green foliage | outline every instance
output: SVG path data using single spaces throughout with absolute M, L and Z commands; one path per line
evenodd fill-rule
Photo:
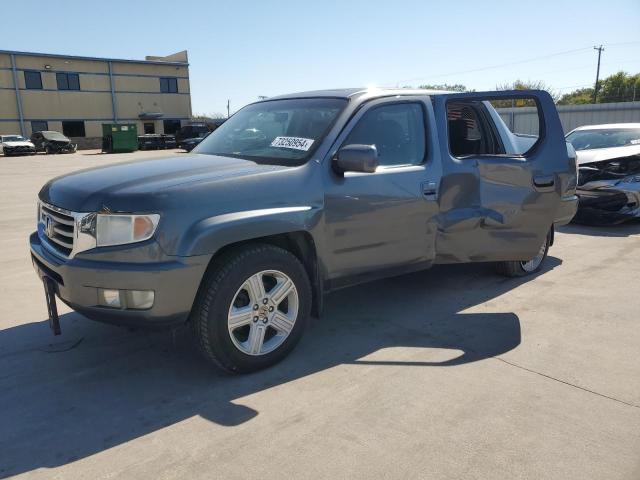
M 640 101 L 640 74 L 630 75 L 625 72 L 620 71 L 598 82 L 599 87 L 597 103 L 608 103 L 621 102 Z M 558 102 L 559 105 L 582 104 L 589 104 L 593 103 L 594 93 L 594 88 L 581 88 L 562 96 Z
M 523 81 L 519 79 L 511 83 L 503 84 L 496 86 L 496 90 L 543 90 L 548 92 L 556 103 L 560 97 L 559 94 L 550 86 L 546 84 L 542 81 Z M 525 102 L 528 107 L 530 102 Z M 521 106 L 525 106 L 525 105 L 518 105 Z
M 558 102 L 558 105 L 569 105 L 584 104 L 588 104 L 593 103 L 594 89 L 590 87 L 575 90 L 567 94 L 562 95 Z
M 599 83 L 599 89 L 597 103 L 623 102 L 627 102 L 636 100 L 640 100 L 640 74 L 630 75 L 625 72 L 621 71 L 608 77 Z

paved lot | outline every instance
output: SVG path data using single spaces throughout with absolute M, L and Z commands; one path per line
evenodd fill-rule
M 118 155 L 79 154 L 0 159 L 0 477 L 87 479 L 110 478 L 169 479 L 304 478 L 593 479 L 640 479 L 640 224 L 604 229 L 569 226 L 558 233 L 546 270 L 527 280 L 503 279 L 485 265 L 443 267 L 345 290 L 328 297 L 326 316 L 315 321 L 294 354 L 275 368 L 250 376 L 228 377 L 206 367 L 192 354 L 185 331 L 148 334 L 93 323 L 63 307 L 63 336 L 51 337 L 46 322 L 42 288 L 30 265 L 26 236 L 34 229 L 36 192 L 47 179 L 76 169 L 167 152 Z

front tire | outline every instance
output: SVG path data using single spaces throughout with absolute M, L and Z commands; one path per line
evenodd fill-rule
M 497 272 L 508 277 L 520 277 L 532 274 L 539 271 L 542 267 L 546 259 L 551 242 L 552 236 L 551 229 L 547 235 L 543 244 L 536 255 L 532 259 L 525 261 L 508 261 L 498 262 L 496 265 Z
M 230 251 L 215 262 L 206 275 L 199 291 L 190 320 L 194 340 L 200 352 L 210 363 L 230 373 L 245 373 L 262 369 L 277 363 L 290 353 L 301 338 L 310 313 L 312 296 L 310 283 L 304 267 L 296 257 L 288 251 L 268 244 L 255 244 Z

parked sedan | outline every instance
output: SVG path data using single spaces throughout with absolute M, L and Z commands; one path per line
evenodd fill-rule
M 78 147 L 71 143 L 70 139 L 65 136 L 61 133 L 54 131 L 41 131 L 39 132 L 35 132 L 31 135 L 31 139 L 37 151 L 44 151 L 48 154 L 59 153 L 74 153 Z
M 640 217 L 640 123 L 627 123 L 584 126 L 571 131 L 566 137 L 576 150 L 579 171 L 577 193 L 579 200 L 578 211 L 574 220 L 579 223 L 592 224 L 615 224 Z
M 27 139 L 19 135 L 4 135 L 0 137 L 0 152 L 4 153 L 5 156 L 16 155 L 32 155 L 36 153 L 35 145 Z

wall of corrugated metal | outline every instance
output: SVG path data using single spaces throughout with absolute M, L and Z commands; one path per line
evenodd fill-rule
M 578 126 L 598 124 L 640 122 L 640 102 L 625 102 L 621 103 L 612 103 L 581 105 L 561 105 L 557 106 L 558 111 L 565 133 L 567 133 Z M 534 107 L 523 107 L 519 108 L 498 108 L 498 112 L 507 125 L 516 133 L 537 134 L 538 127 L 537 112 Z

